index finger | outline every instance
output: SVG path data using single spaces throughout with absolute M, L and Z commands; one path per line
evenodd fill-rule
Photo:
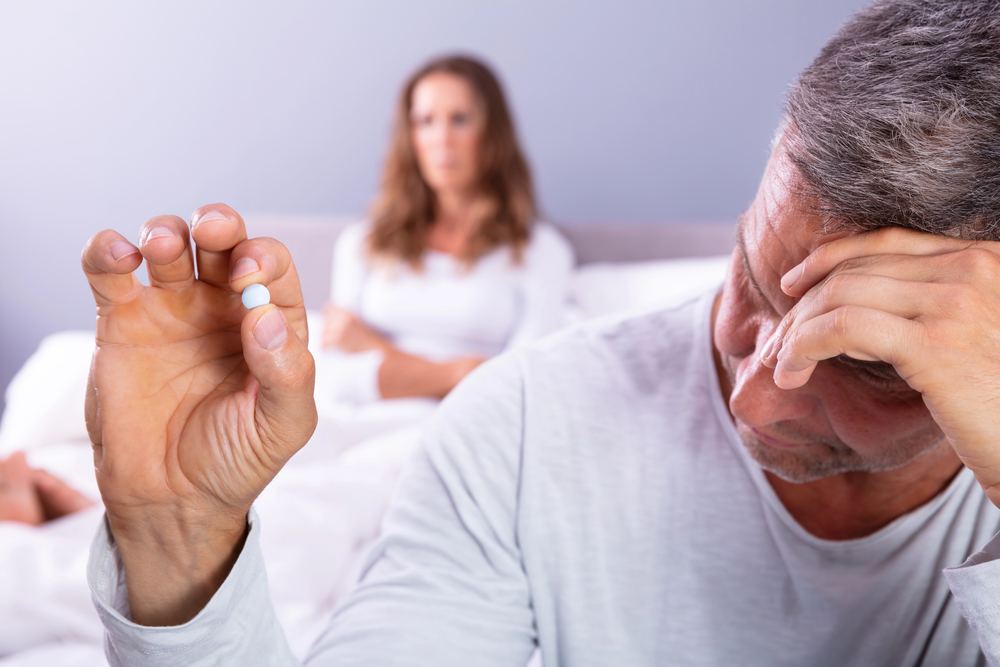
M 136 294 L 141 285 L 133 273 L 139 266 L 143 259 L 138 248 L 126 240 L 124 236 L 112 230 L 104 230 L 90 238 L 84 248 L 81 258 L 82 267 L 92 290 L 97 306 L 108 306 L 130 301 Z
M 882 255 L 916 255 L 931 256 L 962 250 L 980 242 L 953 238 L 897 227 L 887 227 L 875 231 L 845 236 L 819 246 L 801 262 L 786 273 L 781 280 L 781 288 L 789 296 L 800 297 L 825 278 L 839 265 L 847 261 Z

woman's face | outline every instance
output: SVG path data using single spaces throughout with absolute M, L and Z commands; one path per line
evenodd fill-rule
M 485 124 L 484 112 L 471 86 L 461 76 L 445 73 L 432 73 L 421 79 L 414 88 L 411 107 L 411 135 L 421 174 L 431 189 L 438 194 L 466 194 L 474 187 L 479 176 L 479 158 L 481 139 Z

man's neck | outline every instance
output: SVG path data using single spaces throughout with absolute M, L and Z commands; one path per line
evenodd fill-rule
M 942 492 L 963 466 L 949 443 L 943 442 L 910 463 L 896 470 L 880 472 L 852 472 L 840 474 L 805 483 L 788 482 L 765 470 L 765 475 L 782 503 L 791 515 L 805 530 L 819 538 L 831 540 L 857 539 L 874 533 L 901 516 L 927 503 Z

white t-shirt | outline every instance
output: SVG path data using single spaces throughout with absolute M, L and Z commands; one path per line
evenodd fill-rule
M 997 541 L 959 567 L 998 531 L 1000 515 L 965 469 L 936 498 L 863 539 L 834 541 L 815 538 L 794 521 L 744 448 L 723 401 L 714 366 L 710 336 L 711 295 L 675 309 L 584 326 L 495 359 L 474 372 L 440 407 L 404 475 L 360 584 L 339 611 L 307 661 L 311 665 L 405 665 L 522 667 L 537 643 L 548 666 L 645 665 L 805 666 L 938 665 L 951 667 L 984 664 L 972 622 L 993 664 L 1000 660 L 1000 565 Z M 97 606 L 109 633 L 106 644 L 113 665 L 296 664 L 273 617 L 258 545 L 259 520 L 251 514 L 251 531 L 234 569 L 207 607 L 190 623 L 174 628 L 141 628 L 124 619 L 124 586 L 113 543 L 104 529 L 95 539 L 88 573 Z
M 336 243 L 330 302 L 355 314 L 404 352 L 439 362 L 464 357 L 493 357 L 506 349 L 551 333 L 566 323 L 566 305 L 574 260 L 571 246 L 550 224 L 536 223 L 520 263 L 515 263 L 509 247 L 500 247 L 477 260 L 470 268 L 450 254 L 431 250 L 425 252 L 422 270 L 416 271 L 403 262 L 371 262 L 364 246 L 370 229 L 368 223 L 358 223 L 343 230 Z M 377 375 L 382 356 L 377 352 L 350 355 L 317 347 L 313 349 L 319 363 L 320 385 L 328 388 L 332 400 L 370 401 L 379 398 Z

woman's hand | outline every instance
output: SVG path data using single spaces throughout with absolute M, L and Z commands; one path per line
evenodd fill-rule
M 250 504 L 286 462 L 307 441 L 317 423 L 313 396 L 314 364 L 306 348 L 306 319 L 298 277 L 286 248 L 273 239 L 248 240 L 242 218 L 229 207 L 219 204 L 198 209 L 192 219 L 193 250 L 185 221 L 173 216 L 154 217 L 141 227 L 138 249 L 116 232 L 106 229 L 90 239 L 81 261 L 97 303 L 97 335 L 86 404 L 87 425 L 93 445 L 97 478 L 111 528 L 123 560 L 133 621 L 147 625 L 171 625 L 188 621 L 204 606 L 224 580 L 241 549 Z M 239 294 L 250 283 L 266 284 L 272 303 L 247 312 Z M 133 274 L 145 257 L 151 286 L 144 288 Z
M 855 359 L 890 363 L 911 388 L 921 393 L 925 404 L 964 464 L 972 470 L 991 501 L 1000 507 L 1000 350 L 1000 243 L 977 243 L 889 227 L 875 232 L 845 237 L 822 245 L 782 278 L 782 289 L 790 296 L 802 298 L 784 318 L 761 354 L 765 364 L 775 368 L 775 383 L 786 390 L 804 385 L 819 361 L 843 354 Z
M 335 347 L 349 353 L 359 353 L 378 349 L 387 350 L 390 346 L 389 341 L 371 328 L 360 319 L 350 312 L 332 305 L 327 305 L 324 312 L 323 348 Z

